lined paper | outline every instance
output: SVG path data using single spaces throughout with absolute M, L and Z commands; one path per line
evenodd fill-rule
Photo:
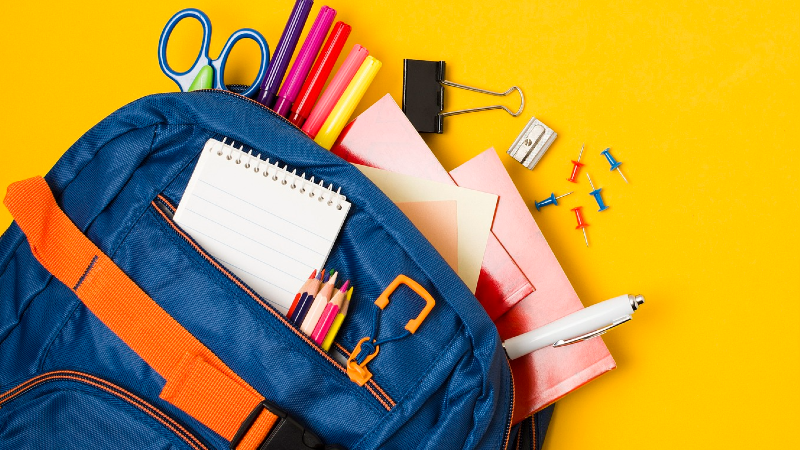
M 217 260 L 285 315 L 296 294 L 314 269 L 318 270 L 324 265 L 351 205 L 331 190 L 289 173 L 271 164 L 212 139 L 206 144 L 174 217 L 175 222 L 181 227 Z

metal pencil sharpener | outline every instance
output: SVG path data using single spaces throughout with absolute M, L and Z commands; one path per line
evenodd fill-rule
M 526 167 L 531 170 L 533 169 L 553 142 L 557 136 L 555 132 L 540 121 L 534 117 L 528 123 L 520 134 L 516 139 L 507 152 L 512 157 Z

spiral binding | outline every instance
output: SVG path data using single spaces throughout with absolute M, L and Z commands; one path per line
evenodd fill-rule
M 269 158 L 261 160 L 259 155 L 253 154 L 252 150 L 244 153 L 244 144 L 238 149 L 234 147 L 234 141 L 227 145 L 225 137 L 221 142 L 215 139 L 210 139 L 206 144 L 205 149 L 236 164 L 241 164 L 243 168 L 251 170 L 253 174 L 258 174 L 268 181 L 277 182 L 312 198 L 316 198 L 320 203 L 336 207 L 338 211 L 343 208 L 342 204 L 346 201 L 346 197 L 341 194 L 341 186 L 334 192 L 332 183 L 326 188 L 322 179 L 316 184 L 313 176 L 306 180 L 304 172 L 298 176 L 294 168 L 290 173 L 287 164 L 282 169 L 278 160 L 271 164 Z

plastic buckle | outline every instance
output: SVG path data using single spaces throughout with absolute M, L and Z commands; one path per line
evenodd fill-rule
M 261 413 L 265 409 L 278 416 L 278 419 L 257 450 L 306 450 L 310 449 L 319 450 L 326 448 L 322 440 L 311 431 L 306 429 L 292 418 L 285 412 L 267 400 L 263 400 L 255 407 L 242 424 L 230 443 L 230 449 L 235 450 Z

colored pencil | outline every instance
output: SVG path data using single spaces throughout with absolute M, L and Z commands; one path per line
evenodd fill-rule
M 296 326 L 301 325 L 315 297 L 318 293 L 324 281 L 326 280 L 324 268 L 318 274 L 316 279 L 317 283 L 312 286 L 313 291 L 309 291 L 305 296 L 301 297 L 295 310 L 294 315 L 289 318 Z
M 338 273 L 334 273 L 320 291 L 314 299 L 300 327 L 300 330 L 310 337 L 328 302 L 334 294 L 335 283 Z
M 312 283 L 316 282 L 315 278 L 317 273 L 316 268 L 314 270 L 309 278 L 303 285 L 296 295 L 294 300 L 289 310 L 286 315 L 288 317 L 292 316 L 297 305 L 300 299 L 303 295 L 307 293 Z
M 347 280 L 341 288 L 336 293 L 331 301 L 326 306 L 311 335 L 312 340 L 318 345 L 322 343 L 326 336 L 335 318 L 343 304 L 345 298 L 345 294 L 349 285 L 349 280 Z
M 348 291 L 342 307 L 337 314 L 326 335 L 321 346 L 325 351 L 329 351 L 330 348 L 347 314 L 354 287 L 351 286 Z

